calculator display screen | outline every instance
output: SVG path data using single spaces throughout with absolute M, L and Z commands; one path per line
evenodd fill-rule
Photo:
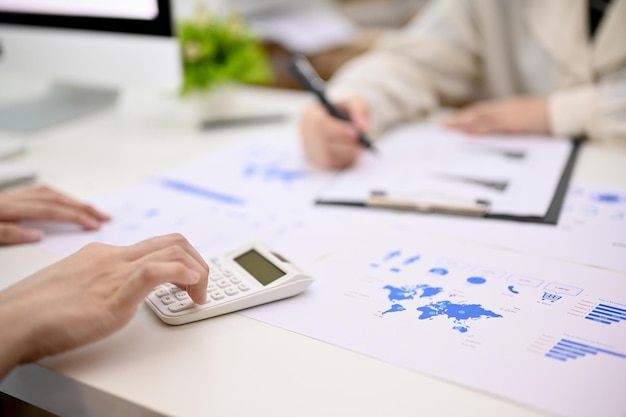
M 234 261 L 244 269 L 258 281 L 265 286 L 273 282 L 277 279 L 285 275 L 285 272 L 283 271 L 256 251 L 255 250 L 251 250 L 233 259 Z

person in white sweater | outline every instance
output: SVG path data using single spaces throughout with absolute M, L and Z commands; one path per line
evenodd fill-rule
M 311 105 L 302 114 L 301 131 L 304 148 L 311 161 L 322 168 L 344 168 L 354 163 L 363 148 L 357 141 L 358 132 L 364 131 L 375 137 L 394 124 L 427 118 L 449 108 L 459 109 L 445 124 L 473 134 L 512 133 L 535 133 L 585 137 L 589 140 L 626 145 L 626 0 L 431 0 L 403 30 L 385 36 L 369 51 L 346 63 L 329 81 L 327 95 L 348 113 L 352 123 L 336 120 L 320 105 Z

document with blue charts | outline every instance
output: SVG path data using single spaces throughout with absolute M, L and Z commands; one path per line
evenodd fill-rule
M 597 268 L 558 261 L 439 236 L 418 233 L 388 225 L 367 232 L 354 230 L 342 238 L 333 239 L 344 248 L 306 267 L 316 278 L 316 283 L 301 296 L 242 312 L 246 316 L 356 352 L 517 403 L 551 415 L 574 417 L 592 416 L 621 417 L 626 415 L 625 387 L 626 379 L 626 275 Z
M 286 254 L 293 263 L 317 254 L 311 247 L 328 247 L 325 230 L 331 231 L 350 224 L 385 220 L 380 213 L 350 212 L 330 207 L 315 207 L 312 203 L 317 193 L 334 174 L 315 169 L 308 163 L 298 143 L 288 138 L 253 136 L 247 139 L 229 144 L 218 150 L 198 156 L 177 166 L 154 173 L 143 181 L 97 196 L 92 200 L 92 204 L 110 215 L 113 219 L 95 231 L 86 231 L 74 224 L 39 222 L 35 226 L 44 230 L 47 237 L 39 244 L 45 249 L 65 257 L 91 242 L 96 241 L 114 245 L 128 245 L 151 237 L 175 232 L 183 234 L 199 252 L 206 256 L 214 256 L 252 241 L 261 241 Z
M 457 216 L 438 216 L 414 213 L 404 213 L 394 219 L 398 227 L 409 228 L 417 233 L 423 230 L 491 245 L 495 245 L 529 253 L 610 269 L 626 273 L 626 187 L 621 187 L 586 181 L 574 181 L 569 187 L 557 225 L 534 224 L 496 220 L 470 219 Z

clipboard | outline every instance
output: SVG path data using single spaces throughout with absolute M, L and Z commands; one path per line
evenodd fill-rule
M 505 220 L 550 225 L 556 225 L 558 221 L 578 156 L 583 143 L 583 138 L 575 138 L 571 140 L 572 145 L 571 150 L 563 169 L 548 209 L 544 216 L 521 216 L 502 213 L 492 212 L 490 202 L 483 199 L 461 199 L 447 196 L 427 195 L 403 195 L 390 193 L 383 190 L 372 190 L 368 198 L 362 201 L 347 201 L 324 199 L 315 200 L 315 205 L 325 205 L 408 211 L 430 214 L 436 214 Z

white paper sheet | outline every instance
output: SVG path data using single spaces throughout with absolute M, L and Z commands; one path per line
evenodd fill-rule
M 406 213 L 395 218 L 397 224 L 413 230 L 417 233 L 423 230 L 476 242 L 480 242 L 521 251 L 543 257 L 554 258 L 626 272 L 626 187 L 613 187 L 587 182 L 575 182 L 569 186 L 557 226 L 506 221 L 460 218 L 462 217 L 425 215 L 417 213 Z
M 83 231 L 77 225 L 48 223 L 30 223 L 44 230 L 46 236 L 40 245 L 51 252 L 65 256 L 94 241 L 117 245 L 128 245 L 151 237 L 175 232 L 182 233 L 200 253 L 208 257 L 234 249 L 250 241 L 261 241 L 271 246 L 296 264 L 307 262 L 329 251 L 333 244 L 327 241 L 328 233 L 354 224 L 386 221 L 396 214 L 391 212 L 386 215 L 364 210 L 356 212 L 342 208 L 312 206 L 313 198 L 333 174 L 315 170 L 309 166 L 296 142 L 254 137 L 249 140 L 200 157 L 173 169 L 156 173 L 150 179 L 92 200 L 92 204 L 113 218 L 98 231 Z
M 365 201 L 372 191 L 382 191 L 393 194 L 408 195 L 424 198 L 432 195 L 445 197 L 488 200 L 491 204 L 490 213 L 543 217 L 549 208 L 565 165 L 571 152 L 572 144 L 566 140 L 535 136 L 473 138 L 460 132 L 433 125 L 416 124 L 399 127 L 377 142 L 378 154 L 365 154 L 356 166 L 338 174 L 331 184 L 321 194 L 320 199 L 332 201 Z
M 276 138 L 252 137 L 247 141 L 226 147 L 221 150 L 201 156 L 178 167 L 154 175 L 160 179 L 170 183 L 170 188 L 191 191 L 193 187 L 213 194 L 216 200 L 236 200 L 246 206 L 260 205 L 273 207 L 278 210 L 286 206 L 310 206 L 317 194 L 332 178 L 333 173 L 317 169 L 308 163 L 298 141 L 286 138 L 278 142 Z
M 570 417 L 602 416 L 623 417 L 626 413 L 623 388 L 626 383 L 626 294 L 623 283 L 626 276 L 571 264 L 546 261 L 514 253 L 398 229 L 387 228 L 343 236 L 344 250 L 307 268 L 318 279 L 306 292 L 294 298 L 244 311 L 246 316 L 410 369 L 514 401 L 551 414 Z

